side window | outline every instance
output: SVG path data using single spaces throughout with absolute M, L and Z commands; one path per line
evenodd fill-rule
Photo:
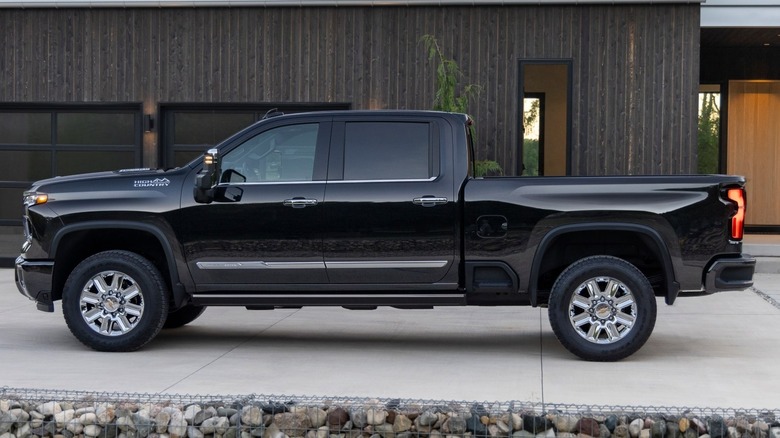
M 426 179 L 432 176 L 431 124 L 416 122 L 349 122 L 345 126 L 344 163 L 344 180 L 381 180 Z
M 251 138 L 223 156 L 221 182 L 252 182 L 295 181 L 312 181 L 319 123 L 315 123 L 283 126 L 265 131 Z

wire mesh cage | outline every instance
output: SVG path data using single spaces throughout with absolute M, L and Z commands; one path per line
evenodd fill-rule
M 697 438 L 706 435 L 710 438 L 780 438 L 780 410 L 645 406 L 603 406 L 512 401 L 490 402 L 359 398 L 253 394 L 243 395 L 157 394 L 68 391 L 1 387 L 0 392 L 0 438 L 55 437 L 135 438 L 139 437 L 202 438 L 207 437 L 246 438 L 522 438 L 550 437 L 647 438 Z

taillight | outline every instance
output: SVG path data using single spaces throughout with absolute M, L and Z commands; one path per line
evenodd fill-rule
M 743 235 L 745 216 L 745 193 L 744 189 L 729 189 L 727 192 L 727 197 L 736 204 L 737 210 L 731 221 L 731 235 L 732 239 L 739 240 L 743 239 Z

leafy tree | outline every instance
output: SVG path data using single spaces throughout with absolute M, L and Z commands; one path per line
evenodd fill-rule
M 428 55 L 428 59 L 436 64 L 436 92 L 433 106 L 433 110 L 461 113 L 468 113 L 468 105 L 471 98 L 476 97 L 480 91 L 480 85 L 467 84 L 462 87 L 462 91 L 458 93 L 458 81 L 463 75 L 457 63 L 452 59 L 445 56 L 435 37 L 431 35 L 423 35 L 421 40 L 425 46 Z M 497 162 L 492 160 L 476 160 L 475 165 L 475 176 L 484 176 L 490 173 L 502 175 L 504 171 Z M 476 139 L 476 133 L 472 124 L 471 129 L 472 138 Z
M 697 169 L 698 173 L 703 174 L 718 173 L 719 169 L 719 163 L 720 137 L 719 133 L 720 121 L 720 110 L 718 106 L 719 93 L 703 93 L 702 98 L 701 107 L 698 119 L 698 158 Z

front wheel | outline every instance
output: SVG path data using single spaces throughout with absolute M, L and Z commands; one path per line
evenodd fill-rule
M 99 351 L 120 351 L 124 352 L 137 350 L 154 338 L 162 328 L 168 313 L 168 294 L 166 285 L 159 271 L 151 262 L 137 254 L 126 251 L 106 251 L 91 256 L 79 263 L 71 273 L 64 285 L 62 303 L 65 320 L 73 335 L 87 346 Z
M 639 350 L 646 342 L 654 328 L 657 309 L 653 289 L 646 277 L 636 267 L 625 260 L 609 256 L 593 256 L 579 260 L 570 266 L 559 276 L 552 289 L 549 302 L 549 319 L 554 332 L 563 346 L 580 358 L 591 361 L 616 361 L 629 356 Z

